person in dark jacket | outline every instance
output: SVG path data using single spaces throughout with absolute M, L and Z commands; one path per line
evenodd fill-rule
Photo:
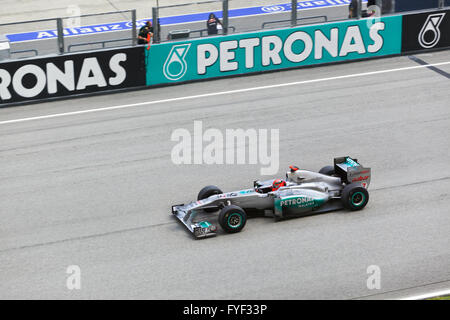
M 218 34 L 218 24 L 220 24 L 223 28 L 223 25 L 220 20 L 216 17 L 214 13 L 210 13 L 206 24 L 207 24 L 208 35 L 213 35 Z
M 153 29 L 152 22 L 148 20 L 144 26 L 140 28 L 138 35 L 138 44 L 148 44 L 149 42 L 149 35 L 151 39 L 153 36 Z

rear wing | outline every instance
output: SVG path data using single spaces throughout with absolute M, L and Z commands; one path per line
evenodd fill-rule
M 371 176 L 371 168 L 367 168 L 358 163 L 358 160 L 347 156 L 345 157 L 339 157 L 334 159 L 334 164 L 335 172 L 341 179 L 341 180 L 347 184 L 354 183 L 360 183 L 363 187 L 367 188 L 370 184 Z

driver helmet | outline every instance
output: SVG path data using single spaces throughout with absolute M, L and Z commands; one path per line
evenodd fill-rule
M 277 179 L 273 181 L 272 187 L 272 191 L 275 191 L 279 189 L 280 187 L 285 186 L 286 186 L 286 182 L 284 180 L 280 179 Z

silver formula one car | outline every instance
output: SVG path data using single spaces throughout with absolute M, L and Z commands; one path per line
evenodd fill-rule
M 209 215 L 220 210 L 218 221 L 224 231 L 228 233 L 236 233 L 243 229 L 249 215 L 273 216 L 278 220 L 287 218 L 298 217 L 346 208 L 350 210 L 360 210 L 365 207 L 369 199 L 368 187 L 371 179 L 371 169 L 363 167 L 357 160 L 347 156 L 334 159 L 334 166 L 327 166 L 316 172 L 305 170 L 292 166 L 286 174 L 286 180 L 278 179 L 263 181 L 255 181 L 253 188 L 227 193 L 223 193 L 217 186 L 206 186 L 198 193 L 198 200 L 185 205 L 181 204 L 172 206 L 172 212 L 193 234 L 197 238 L 215 236 L 217 232 L 217 227 L 206 219 Z

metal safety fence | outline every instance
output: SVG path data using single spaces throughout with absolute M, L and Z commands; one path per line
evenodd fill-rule
M 10 23 L 0 24 L 0 59 L 7 56 L 11 59 L 16 59 L 67 53 L 72 52 L 136 45 L 137 24 L 136 17 L 136 10 L 125 10 L 92 14 L 76 15 L 65 17 L 24 21 Z
M 281 1 L 267 0 L 258 1 L 256 7 L 254 1 L 231 0 L 207 0 L 198 2 L 152 7 L 152 21 L 158 21 L 158 24 L 153 23 L 155 34 L 154 42 L 158 43 L 185 38 L 192 38 L 256 31 L 267 28 L 278 28 L 308 24 L 321 23 L 329 21 L 348 19 L 348 5 L 349 1 L 345 0 L 337 2 L 329 1 L 316 1 L 294 0 L 280 5 Z M 211 33 L 206 26 L 211 14 L 219 20 L 217 33 Z
M 254 1 L 240 0 L 205 0 L 161 6 L 157 5 L 139 16 L 147 16 L 147 19 L 136 20 L 136 10 L 126 10 L 82 15 L 77 13 L 66 17 L 17 22 L 0 24 L 0 60 L 28 58 L 39 56 L 59 54 L 138 45 L 137 36 L 141 27 L 150 19 L 153 23 L 153 43 L 157 43 L 187 39 L 217 36 L 261 30 L 291 27 L 352 19 L 359 19 L 373 15 L 386 15 L 409 11 L 442 8 L 450 5 L 450 0 L 327 0 L 323 1 L 307 0 L 287 0 L 283 3 L 279 0 L 260 0 L 256 7 Z M 217 18 L 216 30 L 208 29 L 208 21 L 212 15 Z
M 285 4 L 280 1 L 258 1 L 258 7 L 245 7 L 242 0 L 208 0 L 204 1 L 164 6 L 157 6 L 152 8 L 152 21 L 158 21 L 158 24 L 154 24 L 155 34 L 154 42 L 158 43 L 185 38 L 194 38 L 215 35 L 208 32 L 206 24 L 210 14 L 214 14 L 220 22 L 217 34 L 241 33 L 271 28 L 281 28 L 292 27 L 307 24 L 312 24 L 353 19 L 359 19 L 374 15 L 376 16 L 394 14 L 400 12 L 441 8 L 450 5 L 450 0 L 329 0 L 323 1 L 301 0 L 287 0 Z M 191 16 L 190 20 L 184 18 Z

